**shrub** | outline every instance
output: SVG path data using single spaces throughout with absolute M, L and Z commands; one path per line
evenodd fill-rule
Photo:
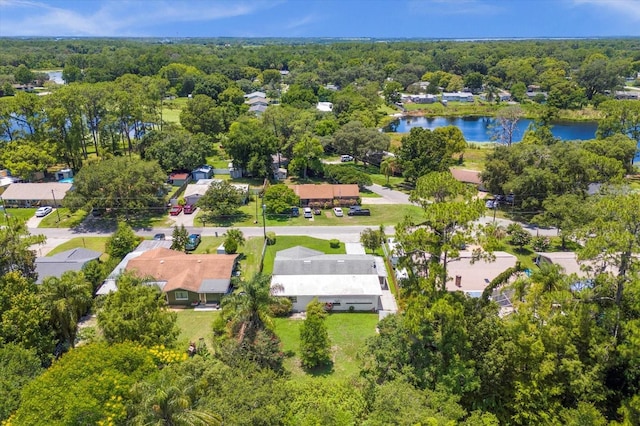
M 355 308 L 352 304 L 350 307 L 349 305 L 348 311 L 351 313 L 355 311 Z
M 269 308 L 270 314 L 275 317 L 288 317 L 292 313 L 293 305 L 292 301 L 285 297 L 278 297 L 276 302 L 270 305 Z
M 226 253 L 229 254 L 235 254 L 238 248 L 238 244 L 234 239 L 228 238 L 227 238 L 224 243 L 224 248 Z
M 534 250 L 540 252 L 547 252 L 551 245 L 551 240 L 547 237 L 541 236 L 537 236 L 532 239 L 531 244 Z
M 336 239 L 331 239 L 329 242 L 331 248 L 339 248 L 340 246 L 340 241 Z
M 274 245 L 276 242 L 276 233 L 274 232 L 267 232 L 266 236 L 267 240 L 267 245 Z

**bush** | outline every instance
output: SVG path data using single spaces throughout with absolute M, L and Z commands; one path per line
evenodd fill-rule
M 238 248 L 238 243 L 233 239 L 229 238 L 227 238 L 224 243 L 224 245 L 225 253 L 230 254 L 235 254 Z
M 534 250 L 538 252 L 544 252 L 548 251 L 551 245 L 551 240 L 547 237 L 541 236 L 537 236 L 532 239 L 531 244 Z
M 274 245 L 276 242 L 276 233 L 274 232 L 267 232 L 266 237 L 267 241 L 267 245 Z
M 340 246 L 340 241 L 336 239 L 331 239 L 329 242 L 331 248 L 339 248 Z
M 292 301 L 285 297 L 278 297 L 277 302 L 270 305 L 269 308 L 270 314 L 275 317 L 288 317 L 292 313 L 293 305 Z
M 349 306 L 348 310 L 351 314 L 352 313 L 355 311 L 355 308 L 352 304 L 351 306 Z

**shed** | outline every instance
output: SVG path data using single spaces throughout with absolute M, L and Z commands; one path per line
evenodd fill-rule
M 213 175 L 213 167 L 208 165 L 203 165 L 198 168 L 193 170 L 191 174 L 192 178 L 192 180 L 196 182 L 201 179 L 211 179 Z

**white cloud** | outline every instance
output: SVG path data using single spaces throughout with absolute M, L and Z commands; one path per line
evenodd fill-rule
M 640 0 L 573 0 L 573 3 L 578 6 L 594 6 L 605 12 L 613 12 L 634 21 L 640 21 Z
M 1 19 L 0 36 L 48 36 L 59 35 L 82 36 L 124 36 L 147 35 L 148 28 L 159 25 L 168 25 L 175 23 L 212 21 L 252 14 L 258 11 L 275 6 L 277 2 L 259 1 L 230 1 L 222 0 L 202 1 L 168 0 L 146 1 L 111 1 L 77 2 L 83 5 L 82 9 L 74 10 L 49 5 L 45 3 L 27 0 L 0 0 L 0 15 L 8 15 L 10 9 L 13 19 Z
M 283 27 L 289 30 L 294 29 L 298 29 L 313 23 L 317 22 L 319 17 L 315 15 L 310 14 L 301 18 L 296 18 L 289 21 L 290 22 Z

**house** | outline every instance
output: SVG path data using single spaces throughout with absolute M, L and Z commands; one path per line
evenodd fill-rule
M 268 107 L 268 102 L 266 98 L 253 97 L 255 98 L 251 98 L 244 102 L 252 106 L 258 106 L 258 105 L 266 107 L 267 105 Z
M 252 112 L 257 115 L 255 116 L 260 116 L 267 110 L 267 106 L 265 105 L 260 104 L 256 105 L 252 105 L 249 109 L 248 112 Z
M 516 257 L 508 253 L 499 251 L 493 252 L 495 259 L 493 262 L 487 262 L 480 260 L 473 262 L 472 252 L 468 251 L 461 251 L 456 259 L 451 260 L 447 266 L 449 276 L 453 278 L 447 282 L 446 286 L 448 291 L 462 291 L 473 297 L 480 297 L 487 285 L 501 273 L 510 268 L 515 266 L 517 261 Z
M 358 184 L 303 184 L 289 186 L 300 199 L 301 206 L 307 206 L 312 203 L 329 204 L 337 203 L 341 205 L 352 205 L 357 203 L 360 197 Z
M 188 173 L 178 172 L 174 172 L 169 175 L 168 181 L 171 185 L 180 187 L 191 180 L 191 175 Z
M 52 183 L 11 183 L 0 196 L 6 206 L 28 207 L 49 205 L 55 207 L 60 207 L 67 193 L 72 187 L 71 183 L 50 182 Z
M 423 104 L 429 104 L 437 102 L 437 97 L 432 94 L 401 94 L 401 102 L 409 102 Z
M 327 84 L 324 86 L 326 90 L 333 91 L 338 91 L 340 87 L 334 84 Z
M 130 271 L 141 277 L 151 277 L 166 296 L 168 305 L 181 305 L 188 306 L 200 304 L 219 304 L 223 296 L 229 293 L 231 289 L 231 281 L 237 262 L 237 255 L 217 254 L 188 254 L 164 248 L 157 248 L 146 252 L 128 262 L 125 271 Z
M 453 102 L 474 102 L 474 97 L 472 93 L 464 92 L 453 92 L 449 93 L 447 92 L 443 92 L 441 97 L 442 101 Z
M 213 167 L 208 165 L 203 165 L 198 168 L 193 170 L 191 173 L 192 180 L 195 182 L 202 179 L 211 179 L 213 175 Z
M 387 285 L 386 269 L 382 259 L 371 255 L 328 255 L 312 249 L 298 246 L 277 252 L 275 257 L 271 284 L 274 294 L 279 297 L 286 297 L 293 301 L 293 311 L 304 311 L 309 302 L 316 298 L 330 309 L 336 311 L 346 311 L 350 310 L 369 311 L 380 309 L 380 298 L 382 291 Z
M 35 260 L 35 270 L 38 276 L 35 284 L 40 284 L 48 277 L 55 277 L 60 278 L 64 272 L 71 271 L 81 271 L 88 262 L 99 259 L 102 253 L 84 248 L 77 248 L 69 250 L 47 257 L 37 257 Z
M 331 112 L 333 108 L 333 104 L 330 102 L 318 102 L 316 106 L 316 108 L 318 111 L 325 112 Z
M 580 278 L 588 278 L 603 272 L 614 272 L 613 268 L 607 268 L 592 261 L 578 262 L 576 253 L 572 252 L 537 252 L 535 261 L 536 265 L 540 266 L 544 264 L 554 264 L 561 267 L 565 274 L 569 275 L 574 274 Z
M 477 186 L 479 190 L 484 191 L 483 183 L 481 177 L 481 172 L 473 170 L 457 169 L 451 167 L 450 171 L 452 175 L 457 181 Z
M 257 91 L 247 94 L 243 95 L 246 99 L 259 98 L 265 98 L 266 100 L 266 95 L 264 92 Z
M 64 182 L 71 183 L 73 182 L 73 170 L 68 168 L 66 169 L 62 169 L 55 173 L 56 180 L 60 182 Z
M 116 282 L 118 277 L 124 272 L 130 260 L 131 260 L 139 256 L 148 251 L 158 248 L 164 248 L 169 249 L 173 243 L 168 240 L 144 240 L 131 252 L 126 255 L 108 276 L 96 292 L 96 295 L 104 295 L 117 290 L 117 286 Z
M 223 182 L 219 179 L 200 179 L 194 184 L 188 184 L 185 189 L 183 196 L 187 205 L 188 204 L 195 205 L 199 199 L 203 197 L 212 184 L 218 182 Z M 249 191 L 249 184 L 235 183 L 229 183 L 233 186 L 243 195 L 243 202 L 246 203 Z
M 622 100 L 640 100 L 640 92 L 634 91 L 616 91 L 614 95 L 615 99 Z

